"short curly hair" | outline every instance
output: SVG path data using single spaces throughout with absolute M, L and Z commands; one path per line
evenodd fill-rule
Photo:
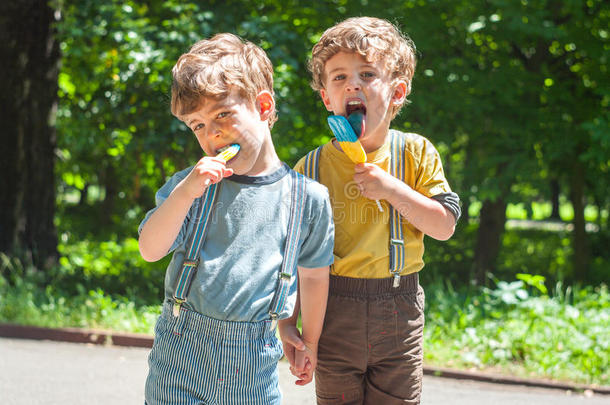
M 263 49 L 230 33 L 222 33 L 195 43 L 188 52 L 180 56 L 172 70 L 173 81 L 171 91 L 171 112 L 176 116 L 188 114 L 200 107 L 204 97 L 220 99 L 228 96 L 232 90 L 236 90 L 249 102 L 254 104 L 257 96 L 261 91 L 269 91 L 273 96 L 273 66 Z M 268 120 L 270 128 L 277 119 L 275 110 Z
M 353 17 L 345 20 L 326 30 L 312 49 L 312 54 L 309 64 L 309 69 L 312 75 L 311 87 L 317 91 L 323 89 L 325 80 L 324 69 L 326 62 L 336 54 L 340 52 L 352 52 L 360 55 L 370 62 L 377 61 L 383 61 L 393 80 L 404 80 L 407 85 L 407 96 L 411 91 L 411 83 L 416 65 L 416 48 L 414 42 L 394 25 L 386 20 L 373 17 Z M 401 106 L 394 106 L 393 117 L 399 112 Z

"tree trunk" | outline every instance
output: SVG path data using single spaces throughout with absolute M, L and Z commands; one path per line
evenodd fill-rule
M 57 237 L 54 225 L 55 201 L 54 158 L 56 144 L 54 122 L 57 103 L 57 88 L 59 49 L 54 37 L 54 10 L 49 7 L 47 0 L 17 0 L 3 2 L 0 6 L 0 87 L 2 97 L 0 104 L 0 149 L 3 155 L 0 161 L 0 171 L 3 179 L 0 185 L 0 250 L 11 255 L 28 256 L 38 268 L 47 268 L 57 260 Z
M 501 198 L 495 201 L 487 200 L 484 201 L 480 212 L 480 219 L 474 256 L 473 271 L 475 279 L 478 285 L 485 285 L 487 280 L 486 273 L 495 271 L 496 262 L 500 251 L 501 239 L 505 227 L 507 203 Z
M 460 222 L 465 223 L 463 224 L 468 225 L 470 221 L 469 209 L 470 205 L 470 200 L 467 198 L 463 199 L 465 200 L 461 200 L 462 205 L 461 209 L 461 213 Z
M 550 219 L 555 220 L 561 220 L 560 213 L 560 204 L 559 200 L 560 194 L 560 190 L 559 181 L 556 179 L 552 179 L 550 183 L 552 210 L 550 217 Z
M 577 163 L 570 181 L 571 188 L 570 193 L 570 197 L 574 212 L 572 240 L 573 254 L 573 274 L 575 278 L 582 281 L 587 280 L 589 259 L 589 253 L 585 225 L 586 227 L 584 212 L 585 207 L 584 198 L 584 181 L 585 175 L 583 166 Z

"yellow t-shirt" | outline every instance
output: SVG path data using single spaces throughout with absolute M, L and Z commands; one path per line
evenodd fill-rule
M 384 211 L 380 213 L 375 202 L 362 196 L 353 179 L 355 165 L 345 154 L 334 146 L 331 141 L 322 147 L 319 162 L 319 181 L 328 188 L 335 225 L 335 246 L 334 251 L 335 261 L 331 268 L 331 274 L 345 277 L 374 279 L 391 277 L 389 251 L 390 230 L 389 225 L 389 204 L 385 201 L 381 201 Z M 404 159 L 405 163 L 405 182 L 416 191 L 428 197 L 452 192 L 444 175 L 440 157 L 433 144 L 419 134 L 401 134 L 405 141 Z M 402 218 L 405 249 L 405 264 L 400 275 L 406 275 L 420 270 L 424 267 L 423 256 L 424 250 L 423 233 Z M 390 156 L 390 135 L 385 144 L 376 151 L 367 154 L 367 162 L 372 163 L 389 172 Z M 304 157 L 295 166 L 296 171 L 304 173 Z

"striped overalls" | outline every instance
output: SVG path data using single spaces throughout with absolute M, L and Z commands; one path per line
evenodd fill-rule
M 209 186 L 205 193 L 197 215 L 198 223 L 189 241 L 181 273 L 178 278 L 174 297 L 164 303 L 161 315 L 155 327 L 155 340 L 149 358 L 149 372 L 145 389 L 146 405 L 171 404 L 215 405 L 236 404 L 281 404 L 281 396 L 278 381 L 277 363 L 282 355 L 282 347 L 275 334 L 275 326 L 286 301 L 291 280 L 298 256 L 298 243 L 303 215 L 305 188 L 304 178 L 295 172 L 291 172 L 292 180 L 291 201 L 287 237 L 282 265 L 279 270 L 274 297 L 269 308 L 269 319 L 257 322 L 237 322 L 214 319 L 188 309 L 183 304 L 187 299 L 191 283 L 198 266 L 199 252 L 204 242 L 211 213 L 219 184 Z

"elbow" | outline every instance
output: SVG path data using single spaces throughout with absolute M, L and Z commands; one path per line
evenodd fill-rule
M 445 241 L 449 239 L 453 236 L 454 230 L 454 228 L 449 231 L 440 233 L 434 236 L 433 235 L 434 239 L 441 241 Z
M 143 244 L 141 240 L 139 242 L 139 251 L 142 258 L 147 262 L 155 262 L 163 258 L 163 255 L 161 256 L 157 253 L 153 251 L 144 243 Z
M 436 232 L 432 235 L 428 235 L 430 236 L 437 240 L 441 241 L 445 241 L 451 238 L 453 235 L 455 231 L 455 221 L 452 219 L 450 224 L 443 226 L 438 227 Z
M 145 250 L 141 247 L 140 248 L 140 254 L 144 261 L 145 260 L 147 262 L 155 262 L 159 260 L 160 259 L 151 254 Z

